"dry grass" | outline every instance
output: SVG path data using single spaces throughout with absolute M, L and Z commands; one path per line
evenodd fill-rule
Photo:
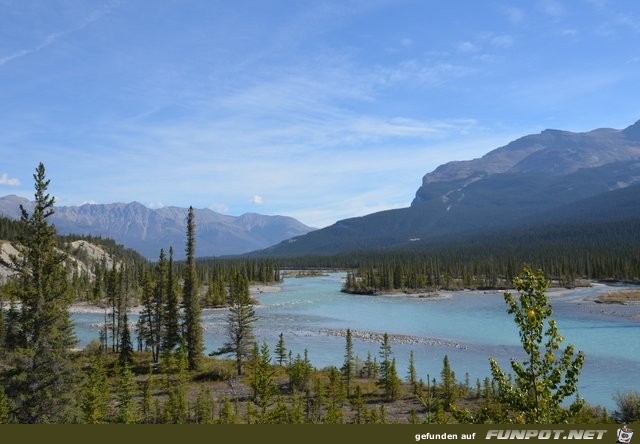
M 634 290 L 630 291 L 621 291 L 617 292 L 609 293 L 599 296 L 595 301 L 601 303 L 614 304 L 627 304 L 631 302 L 635 302 L 640 301 L 640 291 Z

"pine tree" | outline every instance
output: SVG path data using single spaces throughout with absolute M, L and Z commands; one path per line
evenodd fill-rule
M 400 395 L 400 382 L 395 363 L 395 359 L 391 358 L 392 354 L 390 341 L 387 333 L 385 333 L 383 337 L 383 341 L 381 345 L 379 354 L 381 359 L 379 366 L 379 374 L 378 385 L 384 390 L 385 398 L 389 401 L 397 400 Z
M 210 354 L 212 355 L 231 354 L 235 355 L 236 369 L 238 375 L 242 375 L 243 363 L 250 357 L 254 342 L 253 325 L 256 320 L 256 315 L 251 303 L 247 280 L 245 276 L 237 272 L 233 279 L 230 293 L 231 305 L 227 319 L 227 327 L 228 341 L 218 350 Z
M 346 334 L 346 339 L 344 361 L 343 365 L 341 369 L 341 375 L 346 387 L 347 397 L 351 397 L 351 388 L 353 380 L 355 373 L 355 359 L 353 351 L 352 334 L 350 329 L 347 329 Z
M 81 389 L 80 402 L 80 406 L 82 413 L 82 419 L 84 423 L 93 424 L 105 423 L 108 419 L 108 413 L 109 391 L 107 376 L 104 366 L 103 358 L 100 353 L 96 353 L 92 358 L 89 370 Z
M 264 341 L 259 350 L 256 342 L 252 354 L 250 385 L 253 390 L 253 400 L 260 409 L 260 422 L 267 422 L 267 410 L 272 403 L 278 388 L 274 385 L 274 371 L 271 365 L 271 360 L 268 345 Z
M 21 206 L 21 224 L 23 232 L 19 239 L 19 257 L 13 256 L 7 265 L 18 274 L 18 284 L 14 289 L 16 298 L 21 302 L 20 327 L 21 335 L 16 352 L 16 368 L 8 392 L 15 402 L 18 422 L 25 423 L 62 422 L 72 404 L 71 392 L 74 384 L 74 368 L 70 351 L 76 343 L 68 309 L 71 303 L 71 294 L 64 264 L 66 256 L 56 248 L 57 239 L 55 227 L 48 223 L 48 218 L 54 214 L 54 199 L 47 192 L 50 181 L 46 179 L 44 166 L 41 162 L 34 173 L 35 187 L 35 205 L 31 215 Z
M 10 409 L 9 398 L 5 395 L 4 387 L 0 386 L 0 424 L 8 424 L 10 421 Z
M 193 207 L 189 207 L 187 219 L 186 265 L 184 274 L 183 295 L 184 317 L 184 330 L 188 361 L 190 370 L 195 370 L 199 369 L 202 354 L 204 349 L 203 340 L 203 331 L 201 323 L 201 311 L 199 293 L 197 287 L 197 282 L 195 256 L 195 215 Z
M 287 358 L 287 350 L 285 344 L 283 333 L 281 332 L 279 336 L 279 339 L 275 349 L 276 356 L 278 361 L 278 365 L 282 366 L 285 361 Z
M 414 353 L 412 349 L 410 352 L 410 356 L 408 374 L 408 380 L 412 387 L 413 395 L 417 395 L 419 391 L 419 387 L 416 369 L 415 366 L 415 362 Z
M 153 318 L 154 309 L 153 305 L 154 301 L 153 293 L 154 293 L 152 281 L 148 270 L 144 270 L 142 273 L 142 310 L 138 322 L 138 337 L 139 343 L 143 344 L 145 350 L 151 349 L 154 350 L 154 316 Z M 153 363 L 158 363 L 156 355 L 152 354 Z
M 134 397 L 136 385 L 133 373 L 126 363 L 120 370 L 118 376 L 118 412 L 115 421 L 119 423 L 130 424 L 137 422 L 137 409 L 135 403 Z
M 163 320 L 163 335 L 162 348 L 165 353 L 172 353 L 180 342 L 178 298 L 174 273 L 173 252 L 173 247 L 169 248 L 169 258 L 167 270 L 167 277 L 166 286 L 167 286 Z
M 213 424 L 213 414 L 214 406 L 213 401 L 210 390 L 207 388 L 201 388 L 201 389 L 197 396 L 194 408 L 194 419 L 197 424 Z
M 120 347 L 119 358 L 121 365 L 125 365 L 132 362 L 134 352 L 129 329 L 128 318 L 127 313 L 125 308 L 123 316 L 123 324 L 121 330 L 121 334 Z
M 152 406 L 153 379 L 150 366 L 149 372 L 145 381 L 142 388 L 142 401 L 141 405 L 142 415 L 142 422 L 146 424 L 150 424 L 155 422 L 156 418 L 153 417 Z
M 443 403 L 445 408 L 449 408 L 454 403 L 457 398 L 458 393 L 456 380 L 455 375 L 450 366 L 448 357 L 446 354 L 443 359 L 443 368 L 441 372 L 442 384 L 442 393 Z
M 164 311 L 167 295 L 167 263 L 164 249 L 161 249 L 160 252 L 158 264 L 155 271 L 155 283 L 153 295 L 150 308 L 151 310 L 151 342 L 152 354 L 154 362 L 159 362 L 161 346 L 162 346 L 162 333 L 164 322 Z
M 543 424 L 548 423 L 562 423 L 582 408 L 583 400 L 577 399 L 567 410 L 561 406 L 565 398 L 576 393 L 578 376 L 584 363 L 584 354 L 579 351 L 575 357 L 573 345 L 568 345 L 560 355 L 556 356 L 563 338 L 559 334 L 555 320 L 549 319 L 552 314 L 552 308 L 546 296 L 547 282 L 542 272 L 535 274 L 528 268 L 524 268 L 521 276 L 514 279 L 515 287 L 520 296 L 517 300 L 509 292 L 505 293 L 505 300 L 509 307 L 508 313 L 514 315 L 514 320 L 519 328 L 520 339 L 527 359 L 523 364 L 512 359 L 511 366 L 515 374 L 515 385 L 511 383 L 510 379 L 502 370 L 495 359 L 491 358 L 490 362 L 493 379 L 499 386 L 499 398 L 515 415 L 515 420 L 519 422 Z

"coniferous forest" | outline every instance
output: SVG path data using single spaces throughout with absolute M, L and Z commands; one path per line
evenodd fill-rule
M 186 261 L 174 261 L 174 245 L 161 250 L 153 263 L 108 239 L 82 236 L 58 236 L 48 220 L 54 210 L 54 198 L 49 195 L 44 165 L 40 164 L 35 173 L 35 206 L 31 214 L 23 209 L 20 221 L 0 218 L 0 238 L 15 245 L 19 253 L 1 260 L 12 273 L 0 286 L 0 423 L 457 423 L 495 423 L 626 422 L 640 419 L 640 393 L 617 394 L 615 413 L 590 405 L 577 396 L 576 389 L 585 356 L 564 344 L 545 293 L 549 285 L 574 286 L 591 279 L 637 280 L 640 275 L 640 253 L 624 243 L 637 227 L 613 223 L 574 235 L 561 226 L 540 239 L 539 233 L 517 237 L 514 232 L 475 241 L 467 239 L 412 250 L 364 252 L 327 257 L 284 259 L 246 258 L 195 260 L 197 221 L 190 210 L 185 237 Z M 357 357 L 353 351 L 351 329 L 345 332 L 344 360 L 324 369 L 314 368 L 309 357 L 313 350 L 293 355 L 283 334 L 273 350 L 253 332 L 257 317 L 249 291 L 250 285 L 279 283 L 286 268 L 337 268 L 349 271 L 344 291 L 362 293 L 471 288 L 511 288 L 520 296 L 505 295 L 506 309 L 518 327 L 526 363 L 512 362 L 513 373 L 488 360 L 492 377 L 470 382 L 468 375 L 455 375 L 445 354 L 439 374 L 418 375 L 413 362 L 396 362 L 388 334 L 382 336 L 377 356 Z M 105 315 L 99 338 L 83 349 L 77 349 L 69 309 L 72 303 L 86 303 L 103 308 Z M 204 355 L 201 309 L 228 306 L 224 346 L 208 355 Z M 86 251 L 71 245 L 78 240 L 98 245 L 113 259 L 89 260 Z M 142 308 L 134 326 L 128 316 L 133 306 Z M 89 270 L 76 266 L 77 262 L 91 263 Z

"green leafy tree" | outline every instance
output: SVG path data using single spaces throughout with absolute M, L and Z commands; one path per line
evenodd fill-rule
M 19 255 L 11 256 L 7 264 L 16 273 L 18 282 L 13 288 L 14 296 L 21 302 L 20 323 L 21 334 L 15 349 L 15 370 L 8 392 L 15 404 L 17 418 L 20 423 L 36 423 L 61 422 L 66 418 L 73 403 L 71 395 L 75 381 L 75 374 L 71 351 L 76 343 L 69 312 L 72 297 L 64 263 L 66 255 L 57 249 L 57 239 L 55 227 L 47 222 L 53 214 L 54 198 L 46 193 L 50 182 L 46 177 L 44 165 L 40 162 L 33 177 L 35 181 L 35 203 L 31 215 L 22 205 L 20 222 L 22 229 L 18 247 Z
M 195 257 L 195 215 L 193 207 L 189 207 L 187 219 L 186 266 L 184 272 L 183 296 L 184 318 L 184 336 L 189 366 L 190 371 L 199 369 L 202 354 L 204 349 L 203 338 L 203 329 L 201 323 L 201 312 L 200 299 L 197 284 L 196 266 Z
M 640 421 L 640 392 L 636 390 L 624 393 L 617 393 L 613 396 L 616 403 L 617 408 L 613 415 L 618 422 L 625 423 L 631 423 Z
M 547 282 L 542 272 L 535 274 L 528 268 L 524 268 L 521 276 L 514 279 L 515 287 L 520 296 L 517 300 L 509 292 L 505 293 L 505 300 L 509 307 L 507 312 L 513 315 L 519 330 L 520 340 L 527 359 L 521 363 L 515 360 L 511 360 L 511 366 L 515 374 L 515 385 L 500 367 L 495 359 L 490 359 L 491 370 L 494 381 L 498 384 L 498 398 L 514 415 L 514 421 L 525 423 L 562 423 L 581 409 L 584 402 L 578 397 L 567 410 L 561 406 L 564 399 L 576 393 L 578 377 L 585 360 L 583 352 L 574 353 L 574 345 L 569 345 L 561 352 L 559 351 L 563 338 L 559 333 L 555 320 L 551 319 L 552 308 L 546 296 Z

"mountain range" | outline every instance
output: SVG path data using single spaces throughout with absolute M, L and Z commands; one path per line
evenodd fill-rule
M 523 227 L 543 227 L 550 224 L 573 224 L 579 229 L 580 224 L 629 220 L 640 221 L 640 121 L 623 130 L 604 128 L 582 133 L 557 130 L 545 130 L 538 134 L 524 136 L 477 159 L 445 163 L 426 175 L 410 207 L 384 211 L 361 217 L 342 220 L 331 226 L 296 237 L 254 254 L 261 256 L 292 256 L 341 253 L 348 251 L 415 246 L 454 236 L 478 236 Z
M 236 217 L 220 214 L 208 209 L 195 210 L 198 257 L 246 254 L 279 257 L 309 255 L 325 255 L 345 252 L 395 248 L 422 247 L 455 239 L 473 239 L 485 235 L 494 240 L 502 232 L 514 238 L 520 229 L 544 231 L 546 226 L 571 225 L 575 231 L 586 224 L 632 221 L 636 225 L 640 220 L 640 121 L 624 129 L 601 128 L 582 133 L 557 130 L 547 130 L 520 138 L 477 159 L 449 162 L 426 174 L 409 207 L 374 213 L 366 216 L 342 220 L 326 228 L 315 230 L 290 217 L 249 213 Z M 183 258 L 187 208 L 173 207 L 150 209 L 137 202 L 58 207 L 52 218 L 60 234 L 86 234 L 111 238 L 149 258 L 157 258 L 161 248 L 173 246 L 177 260 Z M 19 218 L 19 204 L 30 209 L 32 202 L 17 196 L 0 197 L 0 214 L 15 219 Z
M 99 204 L 87 204 L 79 206 L 56 206 L 54 214 L 51 219 L 60 234 L 77 234 L 98 236 L 111 238 L 129 248 L 134 249 L 147 258 L 157 258 L 162 247 L 166 250 L 173 245 L 176 260 L 184 257 L 187 208 L 165 207 L 157 209 L 151 209 L 137 202 L 127 203 Z M 196 231 L 196 252 L 199 257 L 240 254 L 264 248 L 289 238 L 305 234 L 313 229 L 290 217 L 280 216 L 269 216 L 252 213 L 247 213 L 237 217 L 220 214 L 208 209 L 195 209 Z M 0 214 L 13 219 L 18 219 L 20 215 L 19 205 L 23 205 L 29 211 L 34 204 L 28 200 L 14 195 L 0 197 Z

